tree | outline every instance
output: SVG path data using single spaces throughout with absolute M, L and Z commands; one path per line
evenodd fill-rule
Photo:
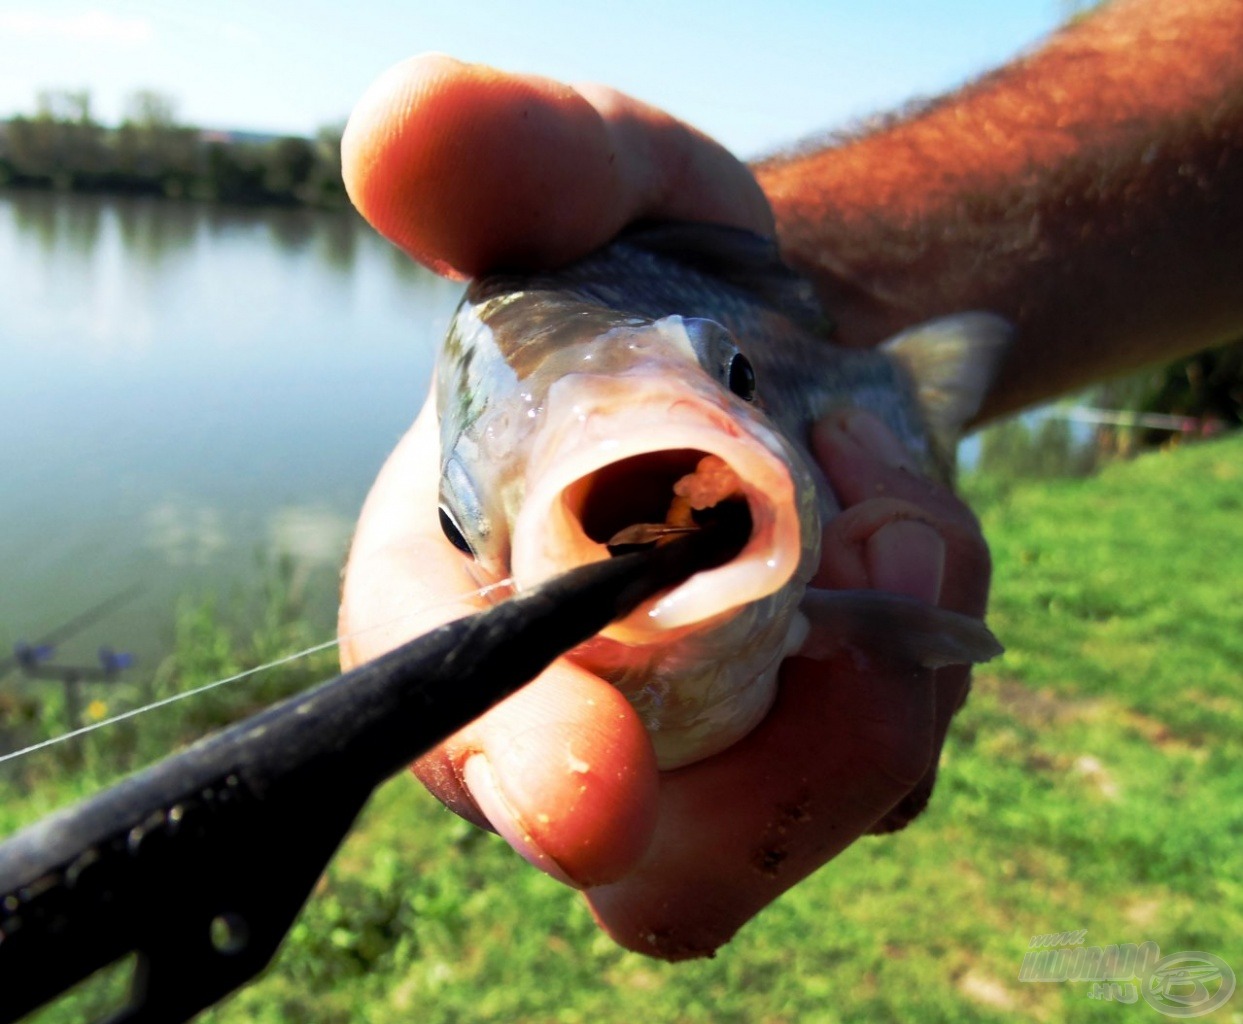
M 1198 424 L 1201 436 L 1243 427 L 1243 342 L 1242 338 L 1231 343 L 1201 352 L 1165 365 L 1152 367 L 1099 386 L 1091 392 L 1094 403 L 1108 408 L 1181 417 Z M 1122 451 L 1160 446 L 1181 435 L 1168 430 L 1136 428 L 1123 428 L 1102 434 L 1103 445 Z
M 167 94 L 152 90 L 137 90 L 126 99 L 124 123 L 129 123 L 141 129 L 154 130 L 173 128 L 176 124 L 176 100 Z
M 981 436 L 981 447 L 977 468 L 980 473 L 1004 479 L 1071 477 L 1089 475 L 1096 466 L 1095 451 L 1089 446 L 1076 441 L 1070 423 L 1054 411 L 1042 417 L 1031 427 L 1027 422 L 1030 417 L 1020 416 L 1005 420 L 985 430 Z
M 44 89 L 38 92 L 36 98 L 36 119 L 41 121 L 83 125 L 93 124 L 90 113 L 91 103 L 90 90 Z
M 102 141 L 103 131 L 91 118 L 91 95 L 89 90 L 43 89 L 36 95 L 36 116 L 32 119 L 15 119 L 10 135 L 13 168 L 18 175 L 48 182 L 59 188 L 70 188 L 77 182 L 97 177 L 106 167 L 107 155 Z
M 304 138 L 284 137 L 266 147 L 266 158 L 265 189 L 274 194 L 291 198 L 299 197 L 315 166 L 315 152 L 311 142 Z
M 321 128 L 313 140 L 293 136 L 272 140 L 238 133 L 208 132 L 178 123 L 176 98 L 152 89 L 138 90 L 125 99 L 123 123 L 116 129 L 104 129 L 91 117 L 91 96 L 88 90 L 46 89 L 38 93 L 35 116 L 0 122 L 0 184 L 115 191 L 249 203 L 302 204 L 337 208 L 347 205 L 340 174 L 340 139 L 344 124 Z

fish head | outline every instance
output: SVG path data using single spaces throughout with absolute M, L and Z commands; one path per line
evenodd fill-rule
M 688 723 L 723 747 L 753 726 L 770 702 L 764 695 L 741 727 L 722 730 L 707 711 L 714 704 L 728 705 L 736 718 L 735 695 L 775 668 L 800 637 L 797 602 L 819 558 L 820 488 L 802 453 L 765 416 L 762 388 L 742 341 L 715 320 L 672 315 L 656 319 L 583 317 L 579 333 L 558 337 L 539 358 L 505 360 L 503 385 L 490 381 L 491 400 L 475 414 L 462 414 L 464 376 L 460 360 L 444 369 L 459 376 L 442 390 L 441 512 L 490 578 L 511 576 L 520 591 L 578 566 L 610 558 L 610 546 L 632 528 L 689 529 L 724 514 L 745 522 L 749 538 L 734 559 L 696 574 L 612 624 L 570 656 L 623 689 L 661 744 Z M 690 760 L 680 751 L 660 758 L 665 766 Z M 703 742 L 695 742 L 695 757 L 706 756 Z
M 575 372 L 555 373 L 525 459 L 522 503 L 513 516 L 510 570 L 520 589 L 531 586 L 568 569 L 608 557 L 610 544 L 629 528 L 646 525 L 691 528 L 716 514 L 729 514 L 749 520 L 749 539 L 739 554 L 724 565 L 699 573 L 606 629 L 602 636 L 636 646 L 666 643 L 688 629 L 702 629 L 738 607 L 767 596 L 797 578 L 805 579 L 819 554 L 815 486 L 803 460 L 756 406 L 755 372 L 730 332 L 711 321 L 670 316 L 652 323 L 621 326 L 583 346 Z

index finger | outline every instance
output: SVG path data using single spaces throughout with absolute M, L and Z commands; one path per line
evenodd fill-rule
M 374 227 L 425 265 L 448 276 L 474 276 L 504 266 L 555 267 L 599 247 L 634 219 L 649 218 L 709 221 L 771 234 L 775 227 L 767 201 L 749 170 L 719 144 L 665 113 L 603 86 L 570 87 L 541 77 L 510 74 L 431 53 L 398 64 L 378 79 L 356 106 L 342 140 L 343 177 L 352 202 Z

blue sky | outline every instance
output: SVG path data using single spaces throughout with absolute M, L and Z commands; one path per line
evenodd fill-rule
M 0 116 L 32 111 L 37 90 L 44 87 L 90 88 L 98 119 L 117 120 L 127 94 L 149 87 L 176 97 L 181 119 L 202 125 L 302 133 L 343 118 L 367 86 L 386 66 L 425 49 L 572 81 L 590 79 L 614 84 L 695 123 L 744 156 L 890 108 L 914 96 L 940 93 L 1029 47 L 1068 15 L 1070 0 L 853 0 L 768 0 L 760 2 L 529 0 L 514 4 L 449 0 L 358 0 L 353 3 L 221 0 L 210 5 L 169 0 L 113 0 L 97 4 L 42 0 L 0 0 Z

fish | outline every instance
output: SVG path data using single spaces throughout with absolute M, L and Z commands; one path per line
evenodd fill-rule
M 889 593 L 811 589 L 823 525 L 842 508 L 809 450 L 810 425 L 835 409 L 863 408 L 880 417 L 907 447 L 915 467 L 941 481 L 953 479 L 955 447 L 965 425 L 979 409 L 1011 341 L 1010 323 L 989 312 L 964 312 L 909 329 L 871 350 L 850 349 L 831 342 L 832 324 L 807 281 L 782 262 L 775 241 L 741 229 L 677 222 L 637 225 L 598 251 L 556 271 L 494 273 L 473 281 L 454 315 L 437 358 L 434 384 L 440 435 L 439 521 L 446 536 L 471 561 L 480 583 L 510 577 L 519 591 L 616 551 L 726 520 L 744 532 L 739 554 L 654 598 L 567 655 L 620 689 L 643 721 L 663 771 L 718 754 L 754 729 L 773 704 L 781 662 L 799 653 L 818 656 L 852 643 L 929 667 L 985 661 L 1002 650 L 983 622 Z

